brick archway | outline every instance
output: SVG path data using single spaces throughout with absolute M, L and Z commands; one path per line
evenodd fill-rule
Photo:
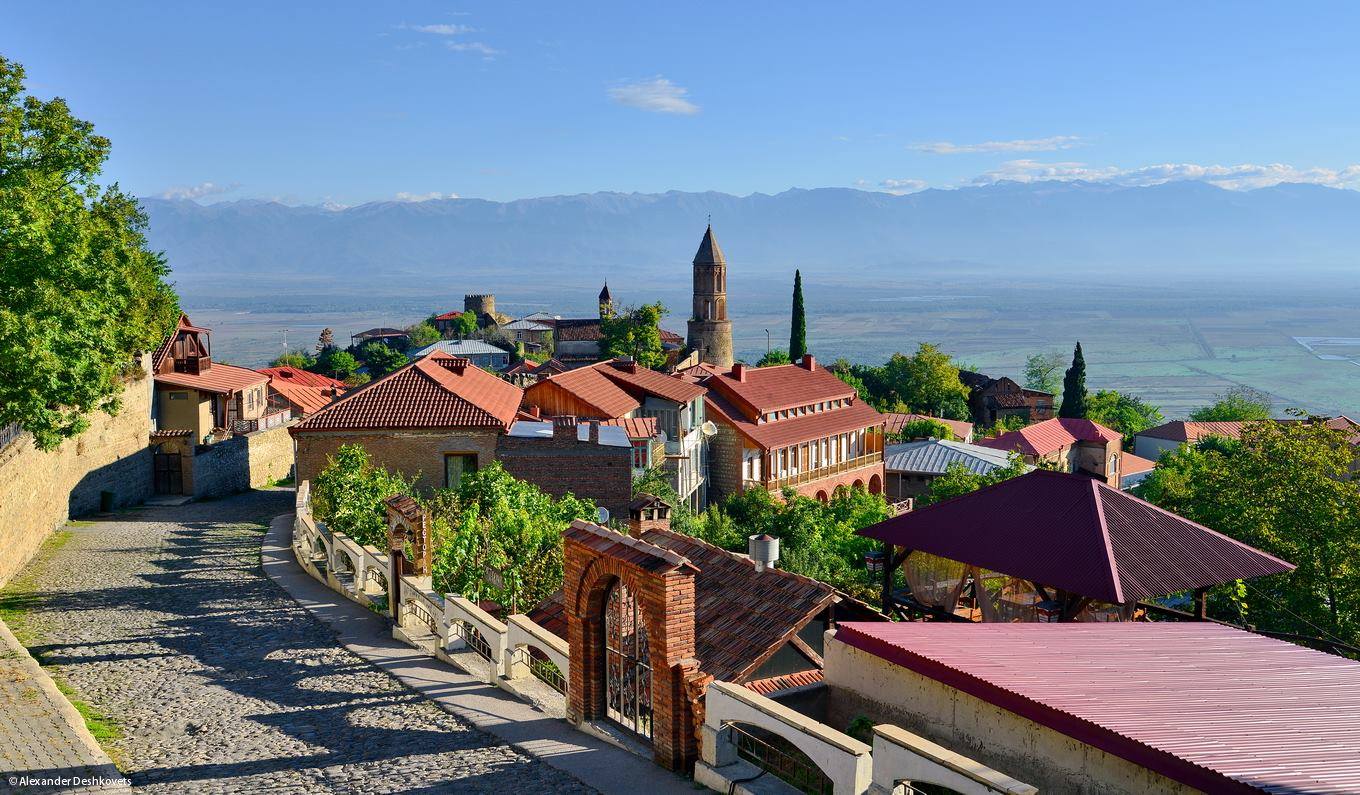
M 825 504 L 829 502 L 829 498 L 827 492 L 824 490 L 818 490 L 815 497 L 819 502 Z
M 683 770 L 692 764 L 697 754 L 694 711 L 685 691 L 685 670 L 692 664 L 695 650 L 695 569 L 688 562 L 672 553 L 585 522 L 576 522 L 564 535 L 564 598 L 570 659 L 567 705 L 568 720 L 578 724 L 606 719 L 604 611 L 607 597 L 615 583 L 622 583 L 635 598 L 649 639 L 652 683 L 652 743 L 655 762 L 671 770 Z
M 865 484 L 863 480 L 858 478 L 853 481 L 851 488 L 854 489 L 863 489 Z
M 870 478 L 868 486 L 868 493 L 876 495 L 881 494 L 883 490 L 883 486 L 882 481 L 879 475 L 875 474 Z

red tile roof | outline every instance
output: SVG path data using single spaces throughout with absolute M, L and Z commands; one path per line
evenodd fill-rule
M 1236 439 L 1240 437 L 1242 429 L 1247 423 L 1234 421 L 1210 422 L 1173 421 L 1145 430 L 1137 435 L 1180 442 L 1193 442 L 1210 435 Z
M 464 314 L 465 310 L 453 310 L 442 313 L 435 316 L 434 320 L 446 321 L 455 319 Z
M 757 445 L 766 449 L 777 448 L 882 424 L 884 418 L 874 408 L 858 400 L 845 407 L 766 423 L 754 423 L 721 396 L 711 392 L 705 399 L 706 413 L 712 418 L 728 425 Z
M 1079 442 L 1117 442 L 1123 438 L 1119 433 L 1092 420 L 1065 418 L 1053 418 L 992 438 L 982 440 L 976 443 L 984 446 L 1007 451 L 1017 451 L 1022 454 L 1042 457 Z
M 269 376 L 254 370 L 222 363 L 215 362 L 198 374 L 175 372 L 155 374 L 155 383 L 192 389 L 202 392 L 221 394 L 228 394 L 260 384 L 268 382 Z
M 638 365 L 634 362 L 615 361 L 601 363 L 593 368 L 631 392 L 641 392 L 682 404 L 687 403 L 706 394 L 707 390 L 697 384 Z
M 973 423 L 940 418 L 922 414 L 910 413 L 883 413 L 886 423 L 885 431 L 889 433 L 899 432 L 906 423 L 922 420 L 931 420 L 945 425 L 951 429 L 958 441 L 965 441 L 970 437 L 975 429 Z
M 572 395 L 578 400 L 596 408 L 602 418 L 612 418 L 622 416 L 640 408 L 641 404 L 616 384 L 593 367 L 584 367 L 546 376 L 526 389 L 529 393 L 547 388 L 545 384 L 553 384 Z
M 746 366 L 744 380 L 737 380 L 731 371 L 714 374 L 704 381 L 705 386 L 720 393 L 750 415 L 800 406 L 823 401 L 855 397 L 855 390 L 826 369 L 819 366 L 810 371 L 797 364 L 790 364 L 759 368 Z
M 976 491 L 900 515 L 859 531 L 861 535 L 1032 581 L 1115 605 L 1294 569 L 1293 565 L 1088 477 L 1038 470 Z
M 257 371 L 271 376 L 271 385 L 276 385 L 280 382 L 286 382 L 314 388 L 331 388 L 348 389 L 344 381 L 290 366 L 274 367 L 261 368 Z
M 559 319 L 554 322 L 554 339 L 558 341 L 596 341 L 604 339 L 599 320 L 594 318 L 587 319 Z
M 618 418 L 605 420 L 599 423 L 603 426 L 615 426 L 624 428 L 629 440 L 651 439 L 657 435 L 657 419 L 653 417 L 632 417 L 630 418 Z
M 785 691 L 804 687 L 808 687 L 821 683 L 824 679 L 823 671 L 819 669 L 809 670 L 744 682 L 744 686 L 749 689 L 762 695 L 769 696 Z
M 1156 467 L 1157 462 L 1137 456 L 1131 453 L 1123 452 L 1120 456 L 1119 470 L 1121 477 L 1125 477 L 1149 471 Z
M 350 393 L 291 428 L 293 432 L 340 430 L 431 429 L 457 427 L 477 427 L 506 429 L 514 422 L 523 390 L 461 359 L 436 351 Z
M 841 622 L 835 639 L 1199 790 L 1209 792 L 1327 793 L 1360 792 L 1360 663 L 1210 622 L 1017 624 L 884 623 Z M 881 694 L 889 701 L 906 694 Z
M 298 408 L 303 416 L 308 416 L 325 407 L 348 389 L 344 382 L 326 376 L 287 366 L 260 369 L 260 372 L 270 375 L 270 387 Z

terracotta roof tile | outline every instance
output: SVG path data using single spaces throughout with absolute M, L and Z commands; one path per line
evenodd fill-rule
M 791 364 L 759 368 L 746 366 L 744 380 L 737 380 L 731 371 L 714 374 L 704 381 L 709 388 L 720 392 L 732 402 L 751 413 L 758 414 L 828 400 L 855 397 L 855 390 L 826 369 L 819 366 L 810 371 L 799 365 Z
M 597 341 L 603 339 L 603 337 L 599 319 L 588 318 L 586 319 L 559 319 L 554 322 L 554 340 L 559 341 Z
M 269 381 L 269 376 L 254 370 L 227 364 L 215 362 L 198 374 L 175 372 L 155 374 L 156 383 L 192 389 L 202 392 L 221 394 L 227 394 Z
M 816 685 L 824 681 L 823 670 L 815 669 L 748 681 L 744 683 L 745 687 L 755 692 L 768 697 L 784 691 Z
M 641 404 L 623 390 L 613 381 L 602 374 L 594 367 L 584 367 L 548 376 L 528 388 L 529 393 L 539 389 L 546 389 L 546 384 L 553 384 L 569 393 L 579 400 L 597 409 L 604 418 L 620 417 L 640 408 Z
M 514 422 L 522 396 L 519 388 L 460 359 L 440 353 L 434 353 L 404 366 L 381 378 L 351 392 L 292 428 L 292 432 L 375 429 L 428 429 L 458 427 L 482 427 L 506 429 Z
M 257 371 L 271 376 L 271 386 L 282 381 L 310 387 L 321 388 L 332 387 L 342 389 L 348 388 L 344 381 L 290 366 L 273 367 L 261 368 Z
M 1048 455 L 1079 441 L 1092 442 L 1112 442 L 1121 440 L 1122 436 L 1117 432 L 1091 420 L 1067 418 L 1053 418 L 992 438 L 982 440 L 976 443 L 987 447 L 1041 457 Z
M 658 431 L 656 417 L 631 417 L 629 418 L 618 418 L 605 420 L 599 423 L 603 426 L 615 426 L 624 428 L 627 435 L 631 440 L 650 439 L 656 437 Z
M 1230 421 L 1210 422 L 1172 421 L 1143 431 L 1137 435 L 1141 436 L 1183 442 L 1194 442 L 1207 436 L 1220 436 L 1235 439 L 1240 438 L 1243 427 L 1248 423 Z
M 883 421 L 882 415 L 866 403 L 856 400 L 848 406 L 798 417 L 763 423 L 752 422 L 720 395 L 711 392 L 705 398 L 705 405 L 709 416 L 727 424 L 756 444 L 768 450 L 863 428 L 881 425 Z
M 593 368 L 612 380 L 624 386 L 627 391 L 639 391 L 679 403 L 687 403 L 706 394 L 707 390 L 703 387 L 675 376 L 664 374 L 639 365 L 634 362 L 615 361 L 601 363 Z

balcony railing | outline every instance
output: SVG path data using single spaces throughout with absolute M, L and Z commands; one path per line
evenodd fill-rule
M 254 419 L 238 419 L 232 421 L 231 430 L 233 434 L 246 434 L 281 426 L 287 423 L 291 418 L 291 412 L 287 410 L 279 410 Z
M 786 487 L 794 487 L 828 477 L 848 472 L 883 462 L 883 452 L 874 452 L 844 460 L 834 464 L 780 477 L 760 480 L 744 480 L 744 488 L 765 488 L 772 491 L 780 490 Z

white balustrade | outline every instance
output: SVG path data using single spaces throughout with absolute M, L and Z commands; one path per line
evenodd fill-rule
M 894 725 L 884 724 L 874 727 L 872 793 L 893 793 L 899 784 L 930 784 L 947 788 L 962 795 L 1035 795 L 1037 788 L 1019 781 Z
M 569 648 L 567 641 L 538 625 L 525 615 L 517 614 L 509 617 L 507 621 L 507 658 L 503 666 L 508 678 L 517 679 L 530 674 L 527 658 L 531 647 L 539 650 L 559 671 L 564 682 L 569 680 Z

